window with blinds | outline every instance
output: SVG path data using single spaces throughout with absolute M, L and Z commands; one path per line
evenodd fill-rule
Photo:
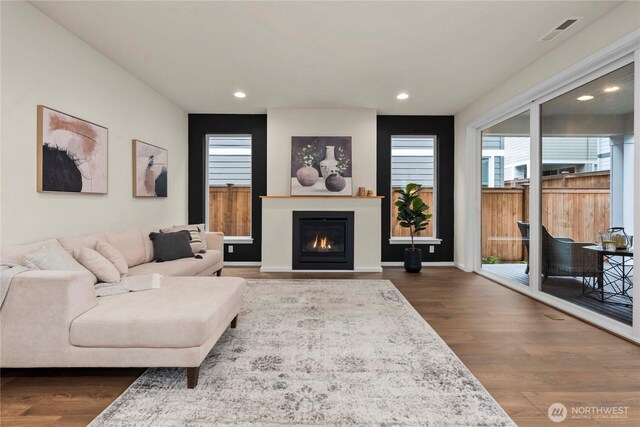
M 239 186 L 251 187 L 251 135 L 210 135 L 208 138 L 209 154 L 208 158 L 209 164 L 209 186 L 225 186 L 228 184 Z
M 225 239 L 251 236 L 251 187 L 252 139 L 251 135 L 208 135 L 208 174 L 208 225 L 210 231 L 222 231 L 225 235 Z
M 426 230 L 419 233 L 419 237 L 434 237 L 435 201 L 434 197 L 436 178 L 436 136 L 391 136 L 391 178 L 393 202 L 398 198 L 394 190 L 405 187 L 409 183 L 416 183 L 422 186 L 421 198 L 431 207 L 428 212 L 433 215 L 431 222 Z M 409 237 L 408 229 L 400 227 L 396 219 L 397 209 L 392 202 L 392 226 L 391 237 Z

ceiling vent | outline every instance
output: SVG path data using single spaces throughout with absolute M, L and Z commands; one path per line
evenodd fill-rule
M 543 36 L 538 40 L 543 41 L 549 41 L 553 40 L 569 28 L 579 21 L 582 17 L 573 17 L 569 18 L 566 18 Z

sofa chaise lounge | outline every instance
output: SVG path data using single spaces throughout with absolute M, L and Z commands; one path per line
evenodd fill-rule
M 116 247 L 127 261 L 130 275 L 157 273 L 163 275 L 160 288 L 96 298 L 93 278 L 86 272 L 32 270 L 15 276 L 0 312 L 1 333 L 0 366 L 4 368 L 57 367 L 187 367 L 187 386 L 193 389 L 197 384 L 199 366 L 228 326 L 235 327 L 246 285 L 244 279 L 229 277 L 211 277 L 215 272 L 219 275 L 222 268 L 223 234 L 206 232 L 207 251 L 201 259 L 187 258 L 160 263 L 152 262 L 153 247 L 148 235 L 159 229 L 145 228 L 115 233 L 95 234 L 76 237 L 65 237 L 3 250 L 2 257 L 20 263 L 28 253 L 34 252 L 46 244 L 59 244 L 69 252 L 83 247 L 94 248 L 101 239 Z

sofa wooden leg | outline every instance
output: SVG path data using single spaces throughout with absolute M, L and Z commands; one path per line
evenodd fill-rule
M 218 270 L 215 273 L 213 273 L 219 277 L 222 275 L 222 268 Z
M 231 329 L 232 328 L 236 328 L 237 324 L 238 315 L 236 315 L 232 320 L 230 324 Z
M 199 372 L 200 366 L 196 367 L 187 368 L 187 385 L 189 389 L 193 389 L 197 386 L 198 382 Z

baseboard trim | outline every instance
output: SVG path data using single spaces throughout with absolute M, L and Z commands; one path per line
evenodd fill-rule
M 352 272 L 361 273 L 379 273 L 383 271 L 382 267 L 357 267 L 352 270 L 294 270 L 290 267 L 264 267 L 264 266 L 260 268 L 260 272 L 264 272 L 268 273 L 273 272 L 285 272 L 308 273 L 354 273 Z
M 465 265 L 461 263 L 455 262 L 454 261 L 454 266 L 463 271 L 467 271 Z
M 224 267 L 260 267 L 260 272 L 382 272 L 384 267 L 404 267 L 404 262 L 381 262 L 381 267 L 357 267 L 352 270 L 294 270 L 290 267 L 262 267 L 261 262 L 256 262 L 224 261 Z M 455 267 L 465 271 L 464 265 L 453 262 L 423 262 L 421 266 L 428 267 Z
M 261 262 L 255 262 L 229 261 L 225 261 L 224 264 L 225 267 L 259 267 L 261 266 Z
M 427 267 L 456 267 L 455 263 L 453 262 L 422 262 L 422 266 Z M 404 266 L 404 262 L 383 262 L 380 264 L 384 267 L 402 267 Z

